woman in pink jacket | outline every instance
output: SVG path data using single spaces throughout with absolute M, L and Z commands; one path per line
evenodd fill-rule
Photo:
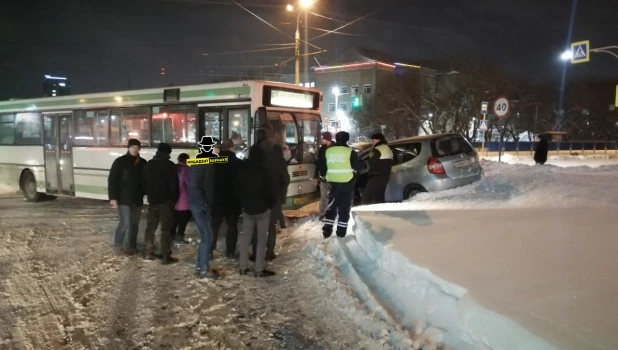
M 185 153 L 181 153 L 178 157 L 177 170 L 179 185 L 179 195 L 178 200 L 175 205 L 175 209 L 173 217 L 173 223 L 170 237 L 174 237 L 174 244 L 184 244 L 188 243 L 184 239 L 184 234 L 188 221 L 191 216 L 190 207 L 188 201 L 188 194 L 187 192 L 189 184 L 189 169 L 186 164 L 186 160 L 189 159 L 189 155 Z

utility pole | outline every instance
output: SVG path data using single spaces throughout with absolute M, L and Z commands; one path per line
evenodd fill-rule
M 304 45 L 304 55 L 305 53 L 304 62 L 304 82 L 305 84 L 309 83 L 309 79 L 308 64 L 309 58 L 308 51 L 309 53 L 308 46 L 308 22 L 307 24 L 308 18 L 308 10 L 304 10 L 304 21 L 303 25 L 304 27 L 304 38 L 305 36 Z
M 297 26 L 295 36 L 295 84 L 299 86 L 300 80 L 300 35 L 298 25 L 298 20 L 297 22 Z

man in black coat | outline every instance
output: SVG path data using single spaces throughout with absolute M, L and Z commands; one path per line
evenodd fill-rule
M 272 209 L 269 224 L 269 231 L 266 252 L 266 258 L 270 261 L 275 259 L 277 255 L 273 252 L 276 246 L 276 222 L 283 216 L 282 209 L 283 204 L 287 196 L 287 191 L 290 181 L 290 176 L 287 167 L 287 162 L 284 158 L 283 149 L 278 143 L 273 146 L 273 154 L 275 165 L 275 185 L 274 189 L 275 195 L 275 202 Z
M 545 135 L 541 134 L 537 136 L 540 140 L 535 150 L 534 159 L 537 165 L 542 165 L 547 161 L 548 153 L 548 143 L 547 138 Z
M 385 203 L 385 191 L 389 181 L 393 164 L 393 152 L 389 147 L 384 135 L 381 133 L 376 133 L 371 136 L 373 146 L 368 160 L 369 168 L 367 175 L 367 182 L 362 197 L 363 204 Z
M 268 172 L 271 183 L 269 187 L 273 192 L 273 195 L 276 201 L 271 209 L 275 208 L 279 205 L 281 192 L 280 187 L 285 180 L 282 178 L 283 174 L 280 170 L 280 161 L 276 155 L 273 142 L 267 137 L 267 133 L 265 129 L 261 128 L 256 131 L 256 145 L 259 145 L 263 152 L 263 162 Z M 269 241 L 267 245 L 267 257 L 269 261 L 275 258 L 274 250 L 276 243 L 276 223 L 278 219 L 278 216 L 275 210 L 270 210 L 271 215 L 269 225 Z M 252 239 L 254 252 L 251 255 L 252 261 L 256 255 L 255 249 L 257 236 Z
M 171 146 L 165 143 L 160 143 L 156 153 L 152 160 L 148 161 L 144 167 L 142 175 L 142 185 L 148 198 L 149 206 L 145 236 L 145 244 L 146 246 L 145 257 L 151 260 L 158 258 L 154 253 L 154 236 L 160 220 L 161 223 L 161 259 L 164 264 L 176 263 L 179 259 L 171 257 L 171 230 L 174 206 L 178 198 L 179 188 L 176 166 L 170 159 L 170 155 L 172 151 Z
M 269 171 L 266 167 L 265 152 L 257 143 L 250 148 L 248 159 L 243 162 L 243 166 L 237 179 L 236 191 L 240 198 L 243 211 L 243 229 L 239 239 L 240 265 L 240 275 L 248 274 L 249 248 L 253 235 L 257 236 L 255 247 L 256 253 L 254 277 L 267 277 L 276 274 L 266 269 L 266 247 L 270 217 L 270 213 L 276 201 L 276 191 L 271 187 L 273 183 L 270 178 Z
M 326 149 L 335 144 L 332 140 L 332 134 L 329 132 L 323 132 L 321 140 L 322 144 L 320 146 L 318 150 L 315 165 L 314 180 L 314 184 L 319 186 L 320 191 L 319 214 L 319 220 L 322 221 L 327 207 L 328 199 L 329 186 L 326 180 L 326 174 L 320 173 L 319 168 L 319 163 L 323 161 L 324 157 L 325 157 Z
M 114 248 L 121 249 L 125 239 L 125 235 L 128 231 L 128 246 L 125 250 L 125 254 L 132 255 L 137 254 L 137 238 L 141 211 L 143 204 L 144 193 L 141 184 L 142 170 L 147 161 L 139 156 L 141 145 L 140 141 L 136 139 L 130 139 L 128 142 L 128 150 L 126 154 L 116 159 L 113 163 L 111 167 L 108 179 L 108 194 L 111 206 L 118 209 L 119 213 L 119 223 L 115 232 L 114 241 Z
M 215 170 L 214 205 L 212 209 L 212 230 L 213 236 L 211 252 L 214 252 L 218 239 L 218 233 L 224 219 L 225 219 L 227 228 L 226 239 L 226 256 L 229 258 L 234 258 L 237 244 L 238 234 L 238 222 L 241 211 L 240 200 L 235 191 L 235 181 L 241 169 L 241 162 L 233 151 L 234 145 L 232 140 L 226 140 L 222 143 L 219 157 L 228 157 L 228 162 L 219 164 L 211 165 Z

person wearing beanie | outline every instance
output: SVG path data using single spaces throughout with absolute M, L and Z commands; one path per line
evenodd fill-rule
M 123 250 L 126 255 L 133 255 L 137 253 L 137 238 L 139 226 L 139 222 L 143 201 L 144 193 L 141 184 L 141 179 L 143 168 L 147 161 L 139 155 L 141 144 L 139 140 L 131 138 L 128 142 L 128 149 L 126 154 L 116 159 L 112 164 L 108 178 L 108 194 L 110 205 L 114 208 L 118 208 L 119 222 L 114 235 L 113 246 L 118 250 Z M 128 241 L 125 245 L 125 238 L 128 231 Z
M 320 173 L 325 174 L 326 179 L 330 187 L 328 197 L 328 202 L 323 221 L 324 223 L 322 229 L 324 238 L 328 238 L 332 235 L 336 220 L 337 224 L 336 233 L 338 237 L 345 237 L 353 199 L 356 178 L 355 173 L 361 169 L 361 163 L 356 153 L 347 144 L 349 140 L 349 133 L 342 131 L 335 134 L 336 144 L 328 148 L 325 152 L 325 156 L 319 163 Z
M 363 192 L 362 199 L 363 204 L 372 204 L 385 202 L 385 191 L 390 179 L 391 171 L 393 163 L 393 153 L 388 144 L 383 133 L 375 133 L 370 137 L 373 145 L 368 161 L 369 167 L 367 183 Z
M 171 232 L 174 208 L 179 196 L 179 184 L 176 166 L 170 159 L 172 149 L 170 145 L 165 143 L 158 144 L 156 155 L 144 166 L 142 177 L 142 186 L 147 196 L 149 205 L 147 220 L 147 225 L 145 235 L 145 259 L 153 260 L 160 257 L 165 265 L 179 261 L 171 256 Z M 157 256 L 154 252 L 154 238 L 159 222 L 161 223 L 161 239 L 160 243 L 161 255 Z
M 319 149 L 318 149 L 315 166 L 314 180 L 314 184 L 319 187 L 320 192 L 319 213 L 319 217 L 320 221 L 323 221 L 328 199 L 329 184 L 326 180 L 326 174 L 319 171 L 319 163 L 323 160 L 325 156 L 326 150 L 334 144 L 332 140 L 332 134 L 329 132 L 323 132 L 321 135 L 321 144 Z

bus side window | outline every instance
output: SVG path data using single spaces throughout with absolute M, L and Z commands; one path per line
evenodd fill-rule
M 234 109 L 228 109 L 227 113 L 228 119 L 228 133 L 227 138 L 231 138 L 237 135 L 241 136 L 243 143 L 248 143 L 249 123 L 249 113 L 248 109 L 242 108 L 236 108 Z
M 37 113 L 17 113 L 15 120 L 15 145 L 42 145 L 42 121 L 41 114 Z
M 108 141 L 109 119 L 109 114 L 107 110 L 101 110 L 99 111 L 75 111 L 74 138 L 74 144 L 77 146 L 96 146 L 107 145 Z
M 149 145 L 150 141 L 150 107 L 138 107 L 136 108 L 128 108 L 116 109 L 111 111 L 111 136 L 110 145 L 125 146 L 129 139 L 139 139 L 143 146 Z
M 14 142 L 15 135 L 14 114 L 6 114 L 4 115 L 0 115 L 0 145 L 12 145 Z

